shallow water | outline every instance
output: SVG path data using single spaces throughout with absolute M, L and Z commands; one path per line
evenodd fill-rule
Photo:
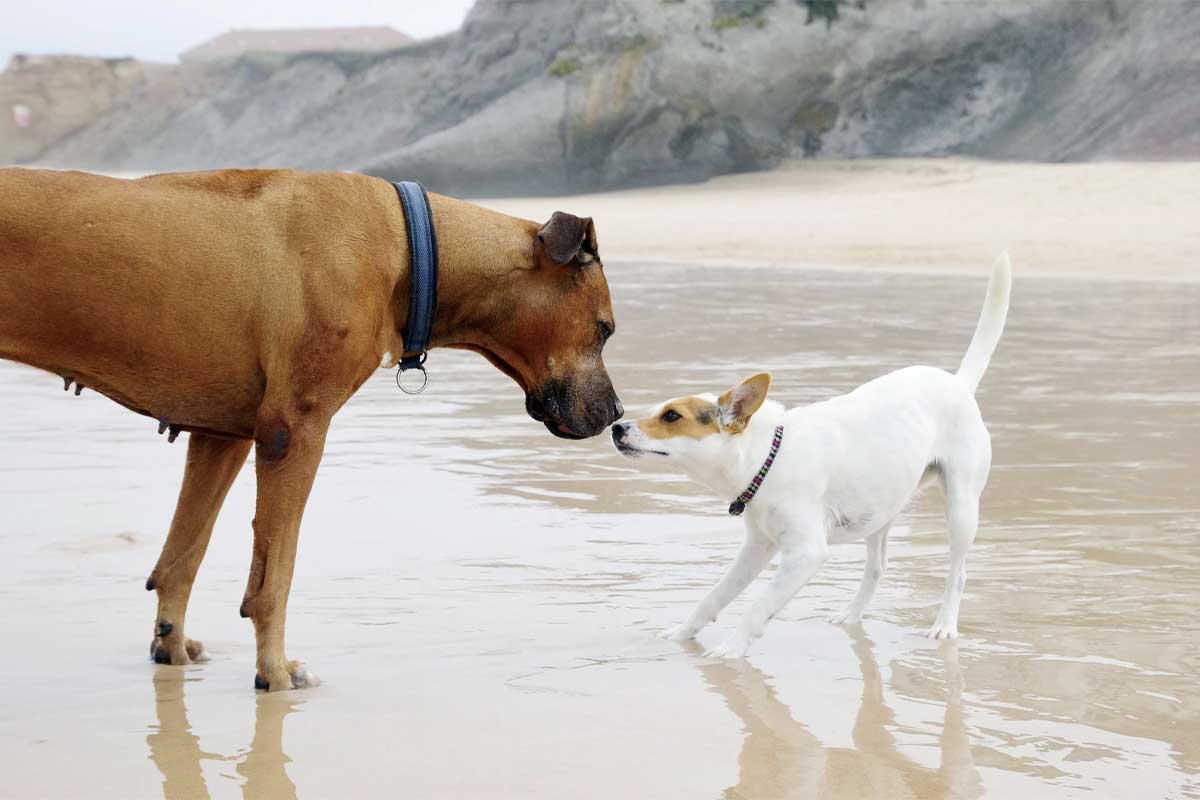
M 306 518 L 289 615 L 289 656 L 308 660 L 326 684 L 311 692 L 254 693 L 252 628 L 237 613 L 249 560 L 253 486 L 248 466 L 230 495 L 192 599 L 187 632 L 206 641 L 214 660 L 200 667 L 156 667 L 147 658 L 155 601 L 141 589 L 166 532 L 186 448 L 154 435 L 156 425 L 90 392 L 69 397 L 56 377 L 0 363 L 0 797 L 291 797 L 370 796 L 574 798 L 975 797 L 1200 797 L 1200 498 L 1194 485 L 1200 468 L 1200 286 L 1027 279 L 1018 265 L 1009 328 L 978 394 L 996 451 L 956 643 L 933 643 L 920 636 L 937 611 L 946 561 L 938 493 L 923 496 L 891 539 L 889 570 L 862 627 L 836 628 L 823 621 L 852 597 L 862 565 L 862 546 L 845 544 L 742 662 L 718 662 L 698 655 L 734 626 L 743 598 L 692 647 L 659 641 L 652 634 L 682 619 L 734 557 L 741 535 L 724 504 L 667 472 L 638 471 L 603 439 L 558 442 L 525 417 L 518 390 L 474 355 L 435 352 L 427 394 L 406 398 L 383 371 L 338 416 Z M 620 330 L 606 353 L 615 382 L 631 411 L 673 395 L 719 389 L 760 368 L 775 373 L 774 396 L 791 404 L 814 401 L 911 362 L 954 368 L 971 335 L 987 277 L 714 268 L 609 266 Z

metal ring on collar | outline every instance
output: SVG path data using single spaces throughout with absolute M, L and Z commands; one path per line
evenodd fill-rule
M 397 370 L 396 379 L 396 383 L 399 389 L 406 394 L 415 395 L 422 393 L 428 385 L 428 375 L 424 367 L 428 352 L 423 350 L 419 357 L 419 361 L 414 365 L 406 367 L 402 361 Z M 407 388 L 401 381 L 402 375 L 406 372 L 415 370 L 420 372 L 422 376 L 422 382 L 417 388 Z

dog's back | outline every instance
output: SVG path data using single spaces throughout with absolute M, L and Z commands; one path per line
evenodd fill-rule
M 187 419 L 194 428 L 250 437 L 267 363 L 277 342 L 306 333 L 298 324 L 311 320 L 328 300 L 390 294 L 382 266 L 403 255 L 393 244 L 403 236 L 399 229 L 385 231 L 396 196 L 386 183 L 362 176 L 277 170 L 235 170 L 159 175 L 129 181 L 79 172 L 0 169 L 0 356 L 62 375 L 155 418 Z M 348 196 L 360 200 L 357 207 L 344 202 Z
M 1004 329 L 1011 283 L 1011 268 L 1006 253 L 996 262 L 977 329 L 957 374 L 929 366 L 910 366 L 877 378 L 842 396 L 787 412 L 783 425 L 804 437 L 795 445 L 809 465 L 793 471 L 796 479 L 811 488 L 814 481 L 824 481 L 823 494 L 836 538 L 857 538 L 871 533 L 900 513 L 924 484 L 933 479 L 961 481 L 981 489 L 990 468 L 990 437 L 973 394 Z
M 824 483 L 822 495 L 835 539 L 856 539 L 871 533 L 903 510 L 928 476 L 941 473 L 943 463 L 975 459 L 960 447 L 963 431 L 970 431 L 972 441 L 987 440 L 987 432 L 972 394 L 955 375 L 933 367 L 913 366 L 884 375 L 843 396 L 789 411 L 783 420 L 784 428 L 797 434 L 789 444 L 808 463 L 792 476 L 808 493 L 816 480 Z

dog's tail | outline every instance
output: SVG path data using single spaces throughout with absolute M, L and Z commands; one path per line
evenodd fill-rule
M 1011 286 L 1011 265 L 1007 252 L 1003 252 L 994 264 L 982 312 L 973 337 L 957 373 L 973 393 L 976 389 L 988 366 L 992 355 L 1003 333 L 1008 309 Z

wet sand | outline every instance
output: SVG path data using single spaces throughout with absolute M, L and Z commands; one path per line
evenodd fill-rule
M 252 627 L 237 615 L 251 548 L 252 468 L 247 466 L 225 505 L 188 614 L 188 633 L 207 643 L 213 662 L 188 668 L 156 666 L 147 659 L 155 598 L 141 588 L 166 532 L 186 449 L 155 435 L 155 425 L 94 394 L 64 395 L 58 378 L 0 362 L 0 797 L 292 797 L 753 798 L 1200 797 L 1200 625 L 1200 501 L 1194 483 L 1200 468 L 1200 286 L 1040 279 L 1023 272 L 1019 249 L 1010 327 L 979 393 L 996 452 L 956 643 L 922 638 L 937 608 L 946 561 L 939 495 L 923 496 L 892 540 L 890 568 L 862 627 L 835 628 L 824 621 L 854 594 L 863 561 L 862 546 L 845 544 L 742 662 L 718 662 L 698 655 L 732 629 L 744 598 L 691 647 L 657 640 L 654 633 L 680 620 L 730 563 L 742 535 L 724 505 L 668 472 L 638 471 L 603 439 L 558 442 L 524 416 L 520 394 L 505 378 L 471 354 L 435 352 L 427 394 L 400 396 L 388 371 L 371 380 L 337 418 L 305 522 L 288 624 L 290 657 L 306 659 L 326 683 L 316 690 L 267 695 L 254 692 Z M 641 266 L 609 259 L 619 329 L 606 358 L 630 410 L 677 393 L 720 388 L 758 368 L 775 372 L 775 396 L 790 403 L 814 401 L 911 362 L 954 367 L 971 336 L 989 264 L 964 277 L 783 269 Z
M 1196 225 L 1196 187 L 1200 185 L 1200 163 L 1088 163 L 1046 164 L 948 159 L 791 161 L 772 171 L 725 176 L 702 183 L 571 197 L 484 201 L 504 211 L 543 220 L 556 208 L 596 217 L 602 254 L 608 258 L 730 265 L 789 265 L 930 270 L 973 273 L 1003 248 L 1019 253 L 1024 274 L 1200 281 L 1200 225 Z

